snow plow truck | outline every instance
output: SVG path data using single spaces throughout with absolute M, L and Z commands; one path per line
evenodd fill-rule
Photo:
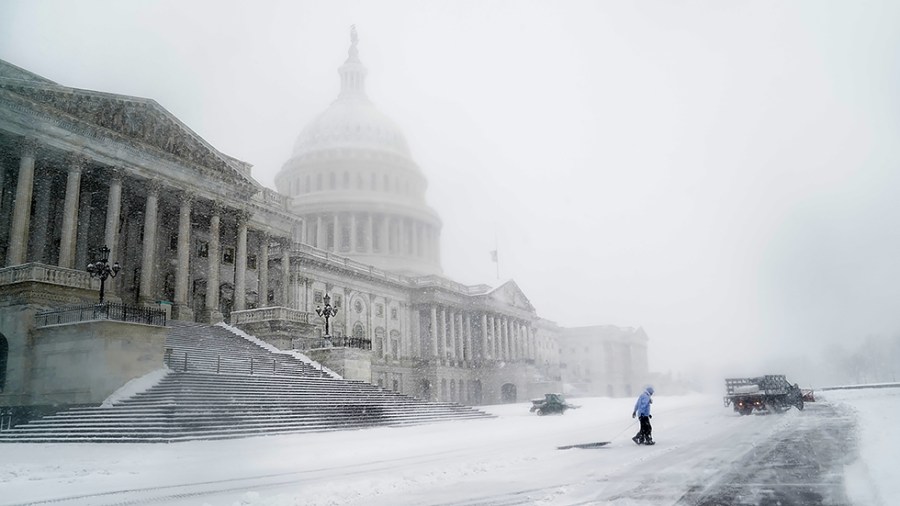
M 784 375 L 766 375 L 761 377 L 749 378 L 729 378 L 725 379 L 726 393 L 724 400 L 725 407 L 732 406 L 735 411 L 742 415 L 752 414 L 754 410 L 779 413 L 788 410 L 793 406 L 800 410 L 804 410 L 804 398 L 812 400 L 812 391 L 805 392 L 796 384 L 790 384 Z

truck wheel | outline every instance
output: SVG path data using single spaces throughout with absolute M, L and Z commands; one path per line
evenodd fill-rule
M 540 416 L 541 416 L 545 415 L 545 411 L 542 409 L 538 409 L 537 411 L 537 415 Z

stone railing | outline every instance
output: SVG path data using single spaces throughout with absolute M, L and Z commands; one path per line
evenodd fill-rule
M 35 315 L 35 327 L 99 320 L 111 320 L 160 326 L 166 326 L 166 313 L 161 310 L 151 308 L 112 303 L 103 303 L 101 304 L 90 304 L 67 307 L 55 310 L 40 312 Z
M 426 287 L 435 286 L 445 288 L 449 290 L 469 295 L 478 295 L 483 294 L 489 291 L 491 287 L 482 284 L 469 286 L 434 275 L 430 275 L 411 279 L 412 284 L 417 287 Z
M 99 280 L 91 278 L 90 274 L 86 271 L 76 270 L 38 263 L 29 263 L 0 269 L 0 286 L 24 282 L 35 282 L 92 290 L 99 290 Z
M 268 188 L 264 188 L 254 196 L 260 200 L 260 201 L 266 204 L 273 205 L 286 209 L 289 197 Z
M 369 339 L 344 336 L 339 337 L 331 337 L 330 341 L 332 346 L 335 347 L 354 348 L 364 350 L 372 350 L 372 341 Z
M 276 320 L 281 321 L 287 321 L 295 323 L 309 323 L 310 313 L 294 309 L 283 307 L 266 307 L 256 309 L 237 311 L 231 312 L 231 324 L 236 325 Z
M 292 252 L 297 253 L 301 253 L 309 257 L 315 258 L 327 264 L 344 269 L 378 278 L 409 285 L 411 282 L 411 278 L 381 270 L 367 264 L 353 260 L 347 257 L 316 248 L 302 243 L 293 243 L 292 248 Z

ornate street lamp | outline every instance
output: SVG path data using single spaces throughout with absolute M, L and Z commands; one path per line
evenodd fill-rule
M 325 318 L 325 333 L 324 337 L 327 339 L 331 339 L 330 332 L 329 323 L 329 319 L 337 315 L 338 309 L 331 306 L 330 301 L 331 299 L 327 292 L 324 296 L 324 309 L 320 306 L 316 306 L 316 313 L 321 317 Z
M 100 259 L 87 265 L 87 272 L 93 277 L 99 277 L 101 282 L 100 287 L 99 302 L 101 305 L 104 301 L 105 282 L 108 277 L 115 277 L 121 268 L 117 261 L 110 267 L 108 263 L 109 259 L 110 249 L 105 245 L 99 249 Z

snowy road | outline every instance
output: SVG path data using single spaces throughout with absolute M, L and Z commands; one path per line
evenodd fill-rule
M 851 504 L 844 495 L 843 466 L 854 458 L 854 415 L 849 409 L 824 403 L 811 404 L 803 413 L 793 410 L 781 415 L 740 417 L 722 406 L 719 397 L 687 396 L 655 399 L 653 424 L 656 447 L 635 446 L 630 439 L 638 427 L 630 418 L 631 399 L 577 399 L 583 407 L 560 416 L 539 417 L 529 413 L 527 404 L 490 407 L 498 419 L 453 422 L 417 427 L 162 445 L 5 445 L 0 448 L 0 504 L 65 504 L 276 505 L 575 505 L 588 504 L 709 506 L 721 504 L 760 505 Z M 610 439 L 611 445 L 595 449 L 556 450 L 556 446 Z

